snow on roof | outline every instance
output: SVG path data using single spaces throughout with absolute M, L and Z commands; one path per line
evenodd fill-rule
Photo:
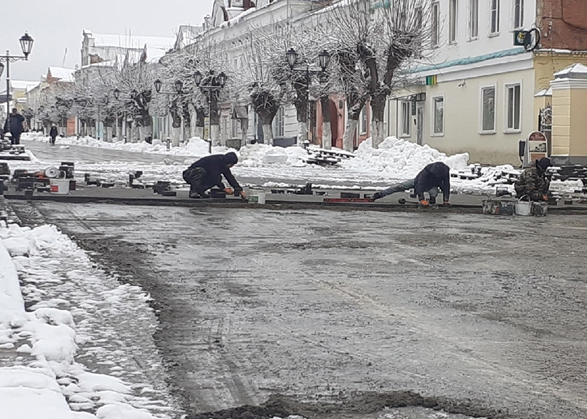
M 175 38 L 169 37 L 136 36 L 126 35 L 93 34 L 94 42 L 94 46 L 108 46 L 128 48 L 143 48 L 145 44 L 149 47 L 154 48 L 163 48 L 168 49 L 172 48 L 175 42 Z
M 29 90 L 35 87 L 41 83 L 38 82 L 30 81 L 10 80 L 11 87 L 12 89 L 23 90 Z
M 94 39 L 94 44 L 91 48 L 99 49 L 101 48 L 114 47 L 128 49 L 130 54 L 129 59 L 132 63 L 138 61 L 142 52 L 146 45 L 147 53 L 147 61 L 156 61 L 163 57 L 170 49 L 173 49 L 177 38 L 167 37 L 138 36 L 124 35 L 93 34 L 90 36 Z M 139 51 L 138 54 L 134 54 L 135 51 Z
M 579 63 L 574 63 L 576 64 L 571 65 L 560 71 L 554 74 L 555 78 L 571 77 L 572 78 L 583 78 L 587 77 L 587 66 Z
M 59 67 L 49 67 L 48 74 L 50 73 L 52 78 L 58 79 L 59 81 L 68 82 L 75 82 L 74 75 L 75 70 Z

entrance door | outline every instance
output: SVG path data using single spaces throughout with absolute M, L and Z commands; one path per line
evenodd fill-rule
M 424 121 L 424 103 L 422 102 L 418 102 L 417 105 L 416 128 L 417 140 L 417 144 L 419 145 L 423 145 L 423 141 Z

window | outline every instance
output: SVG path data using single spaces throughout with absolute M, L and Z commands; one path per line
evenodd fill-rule
M 479 4 L 479 0 L 469 0 L 469 40 L 477 39 L 478 35 L 478 30 L 479 24 L 478 26 Z
M 439 31 L 440 27 L 439 20 L 439 4 L 435 2 L 432 6 L 431 27 L 431 44 L 433 48 L 439 45 Z
M 284 122 L 285 112 L 284 107 L 280 107 L 277 113 L 274 118 L 273 123 L 273 134 L 274 138 L 281 137 L 285 136 L 284 135 Z
M 520 131 L 521 127 L 521 88 L 520 84 L 506 86 L 507 92 L 507 131 Z
M 411 118 L 411 102 L 402 101 L 401 104 L 402 126 L 402 130 L 401 135 L 404 136 L 410 136 Z
M 514 0 L 514 29 L 516 29 L 523 28 L 524 24 L 524 0 Z
M 433 97 L 433 135 L 444 135 L 444 97 Z
M 495 132 L 495 87 L 486 87 L 482 89 L 481 99 L 482 101 L 481 105 L 482 111 L 482 122 L 481 131 L 485 133 L 491 133 Z
M 360 123 L 359 130 L 361 135 L 362 135 L 367 133 L 367 106 L 364 106 L 361 112 L 360 119 Z
M 457 24 L 458 26 L 457 19 L 458 15 L 457 6 L 457 0 L 450 0 L 449 7 L 449 43 L 455 43 L 457 35 Z
M 491 0 L 491 34 L 495 34 L 499 33 L 500 29 L 500 0 Z

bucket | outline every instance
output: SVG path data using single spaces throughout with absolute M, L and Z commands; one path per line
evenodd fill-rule
M 68 194 L 70 189 L 70 180 L 68 179 L 51 179 L 50 182 L 50 192 L 53 194 Z
M 249 202 L 260 204 L 265 204 L 266 200 L 266 193 L 264 192 L 259 192 L 255 194 L 250 196 L 249 198 Z
M 530 216 L 531 214 L 532 202 L 528 201 L 518 201 L 515 205 L 515 214 L 521 216 Z

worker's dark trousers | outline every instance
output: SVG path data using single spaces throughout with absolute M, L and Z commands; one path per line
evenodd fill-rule
M 190 193 L 195 192 L 202 195 L 209 189 L 219 183 L 219 179 L 214 179 L 210 176 L 208 174 L 206 170 L 200 167 L 197 167 L 192 169 L 188 169 L 183 172 L 183 177 L 186 182 L 190 185 Z
M 15 133 L 11 132 L 11 144 L 14 145 L 19 145 L 20 143 L 21 132 L 17 132 Z

